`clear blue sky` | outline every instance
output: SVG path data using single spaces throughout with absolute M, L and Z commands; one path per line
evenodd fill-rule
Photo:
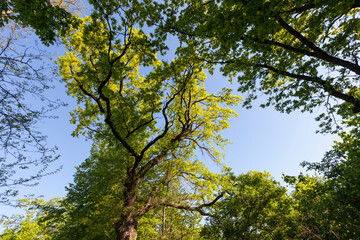
M 290 175 L 296 175 L 305 170 L 298 165 L 303 161 L 320 161 L 325 151 L 329 149 L 336 136 L 315 134 L 317 123 L 314 119 L 321 111 L 312 115 L 296 112 L 289 115 L 280 113 L 271 108 L 263 109 L 257 106 L 265 99 L 260 99 L 249 111 L 238 106 L 239 117 L 230 121 L 230 128 L 224 132 L 224 136 L 234 143 L 226 147 L 226 157 L 223 162 L 233 169 L 236 174 L 245 173 L 251 170 L 266 171 L 273 175 L 276 180 L 280 181 L 282 173 Z M 56 145 L 59 149 L 58 153 L 62 156 L 52 165 L 54 169 L 62 164 L 63 168 L 59 173 L 43 178 L 38 186 L 21 188 L 20 196 L 33 193 L 38 196 L 42 196 L 46 199 L 66 196 L 65 187 L 72 181 L 76 166 L 89 156 L 91 141 L 86 141 L 82 138 L 74 138 L 70 136 L 75 126 L 70 125 L 70 119 L 69 112 L 76 106 L 76 102 L 65 94 L 65 85 L 58 83 L 55 89 L 48 92 L 49 97 L 61 99 L 70 104 L 53 112 L 57 119 L 46 119 L 38 125 L 38 129 L 48 136 L 48 146 Z M 220 73 L 210 77 L 205 84 L 210 91 L 216 91 L 225 86 L 237 89 L 237 82 L 230 86 L 227 80 Z M 0 213 L 8 214 L 18 211 L 5 206 L 0 206 Z M 216 169 L 216 164 L 206 157 L 205 161 L 211 169 Z M 62 51 L 60 47 L 52 46 L 48 51 Z

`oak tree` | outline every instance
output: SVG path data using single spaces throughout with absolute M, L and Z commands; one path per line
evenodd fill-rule
M 58 60 L 61 74 L 68 87 L 68 91 L 81 105 L 72 112 L 73 122 L 78 125 L 73 135 L 83 134 L 94 141 L 93 152 L 106 151 L 107 147 L 116 148 L 115 160 L 121 165 L 116 188 L 121 197 L 114 198 L 118 203 L 114 211 L 114 229 L 118 239 L 136 239 L 139 221 L 148 212 L 161 206 L 200 212 L 206 214 L 204 208 L 216 202 L 223 194 L 217 193 L 220 175 L 209 172 L 202 163 L 196 160 L 195 150 L 199 149 L 206 152 L 217 161 L 221 157 L 217 149 L 228 142 L 219 135 L 220 131 L 228 127 L 228 119 L 237 114 L 227 106 L 238 104 L 240 98 L 232 95 L 230 90 L 224 89 L 218 94 L 207 94 L 204 85 L 206 64 L 195 57 L 179 57 L 169 62 L 157 60 L 156 44 L 140 29 L 136 28 L 141 22 L 143 12 L 139 11 L 142 7 L 134 2 L 102 1 L 92 1 L 94 11 L 91 18 L 84 19 L 80 27 L 71 31 L 64 39 L 68 52 Z

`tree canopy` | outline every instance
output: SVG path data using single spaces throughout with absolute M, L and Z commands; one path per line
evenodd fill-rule
M 71 113 L 71 123 L 77 126 L 72 136 L 83 136 L 92 142 L 91 154 L 76 170 L 73 183 L 68 186 L 66 198 L 48 201 L 22 201 L 27 209 L 27 216 L 5 221 L 6 229 L 0 239 L 116 239 L 121 240 L 154 239 L 354 239 L 360 234 L 359 184 L 359 120 L 360 108 L 359 75 L 359 15 L 360 1 L 310 0 L 271 0 L 213 1 L 191 0 L 186 1 L 90 0 L 92 15 L 83 18 L 75 17 L 59 6 L 60 2 L 15 0 L 1 3 L 2 15 L 0 25 L 14 23 L 33 28 L 44 44 L 52 44 L 58 35 L 67 50 L 57 61 L 59 73 L 67 87 L 68 94 L 77 100 L 78 105 Z M 340 138 L 318 163 L 303 162 L 302 166 L 321 174 L 314 177 L 302 174 L 295 176 L 284 176 L 284 181 L 293 191 L 282 186 L 268 174 L 254 171 L 236 176 L 225 165 L 219 173 L 211 172 L 199 158 L 200 151 L 219 164 L 223 156 L 223 148 L 228 142 L 220 133 L 229 126 L 229 119 L 238 115 L 232 108 L 243 100 L 226 87 L 218 93 L 209 93 L 205 87 L 206 79 L 217 68 L 231 80 L 237 77 L 240 92 L 247 95 L 243 106 L 250 107 L 261 92 L 269 98 L 261 106 L 274 106 L 277 111 L 289 113 L 296 110 L 311 112 L 323 107 L 325 112 L 318 116 L 321 133 L 337 133 Z M 41 143 L 42 136 L 30 135 L 30 140 L 21 139 L 21 133 L 34 133 L 28 129 L 41 115 L 43 111 L 30 111 L 23 102 L 26 96 L 22 93 L 40 92 L 45 89 L 30 83 L 34 76 L 43 77 L 27 64 L 37 57 L 33 55 L 16 55 L 11 47 L 12 41 L 4 41 L 0 59 L 5 64 L 0 78 L 10 85 L 1 84 L 1 121 L 6 127 L 0 133 L 1 140 L 5 139 L 17 149 L 19 143 Z M 168 43 L 169 34 L 177 37 L 178 43 Z M 4 80 L 14 72 L 16 76 L 14 82 Z M 11 164 L 9 169 L 0 173 L 11 177 Z M 19 79 L 25 80 L 20 89 Z M 12 96 L 7 89 L 16 91 Z M 14 55 L 6 55 L 10 50 Z
M 299 229 L 295 221 L 296 216 L 292 199 L 287 195 L 287 191 L 285 187 L 280 186 L 280 184 L 272 179 L 270 174 L 250 171 L 246 174 L 242 174 L 232 179 L 231 185 L 225 187 L 227 193 L 224 198 L 214 205 L 215 210 L 213 215 L 207 218 L 207 222 L 204 226 L 201 233 L 207 239 L 222 239 L 227 240 L 234 239 L 296 239 Z
M 322 121 L 323 131 L 332 131 L 337 123 L 331 114 L 337 113 L 344 118 L 359 116 L 360 107 L 358 80 L 360 72 L 360 67 L 358 63 L 359 35 L 358 31 L 359 21 L 358 15 L 359 9 L 359 1 L 318 1 L 308 0 L 290 1 L 286 0 L 280 1 L 201 1 L 196 0 L 188 2 L 180 1 L 168 3 L 174 9 L 168 12 L 159 29 L 160 34 L 169 31 L 177 35 L 179 39 L 190 46 L 188 50 L 196 49 L 202 58 L 210 63 L 219 63 L 224 74 L 230 77 L 237 77 L 239 84 L 239 91 L 248 94 L 244 106 L 251 106 L 252 100 L 256 99 L 260 92 L 268 95 L 268 101 L 261 106 L 268 106 L 273 105 L 277 110 L 288 113 L 297 109 L 312 112 L 320 106 L 325 106 L 329 114 L 321 114 L 318 119 Z

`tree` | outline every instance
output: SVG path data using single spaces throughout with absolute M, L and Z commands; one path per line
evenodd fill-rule
M 53 199 L 47 202 L 43 200 L 38 200 L 30 201 L 27 199 L 20 199 L 19 202 L 18 207 L 25 209 L 25 215 L 16 215 L 9 218 L 4 218 L 0 221 L 6 229 L 3 232 L 0 236 L 0 240 L 31 240 L 35 239 L 48 240 L 52 239 L 52 235 L 57 229 L 56 223 L 54 226 L 50 221 L 41 221 L 42 218 L 45 218 L 48 212 L 39 209 L 41 208 L 44 209 L 58 207 L 60 200 L 58 199 Z
M 34 0 L 5 0 L 0 3 L 0 10 L 1 14 L 0 23 L 0 27 L 4 27 L 8 23 L 15 22 L 20 24 L 24 27 L 30 27 L 35 30 L 36 35 L 40 38 L 43 43 L 48 46 L 55 42 L 57 34 L 65 32 L 69 27 L 76 24 L 76 18 L 73 17 L 71 12 L 67 11 L 64 7 L 71 9 L 71 5 L 75 5 L 79 4 L 71 0 L 53 0 L 55 1 L 45 0 L 40 1 Z
M 94 7 L 93 17 L 85 19 L 79 28 L 74 30 L 64 39 L 68 52 L 58 60 L 60 72 L 68 87 L 69 94 L 77 99 L 83 105 L 72 112 L 73 122 L 78 125 L 73 135 L 83 134 L 94 140 L 93 153 L 105 151 L 108 147 L 117 149 L 115 160 L 122 166 L 118 181 L 117 189 L 120 193 L 115 210 L 114 227 L 118 239 L 136 239 L 138 223 L 145 214 L 154 209 L 164 206 L 206 213 L 203 208 L 212 205 L 223 195 L 215 195 L 219 184 L 218 175 L 208 171 L 201 162 L 196 161 L 195 150 L 199 149 L 208 153 L 215 159 L 219 159 L 220 155 L 217 149 L 227 142 L 218 134 L 221 130 L 228 127 L 227 119 L 237 114 L 226 106 L 238 104 L 240 97 L 232 96 L 230 90 L 225 89 L 217 95 L 207 93 L 203 85 L 206 76 L 203 70 L 207 65 L 195 58 L 178 57 L 169 63 L 157 60 L 155 44 L 140 30 L 135 28 L 136 24 L 141 26 L 146 16 L 141 5 L 136 2 L 100 1 L 91 1 Z M 149 74 L 139 75 L 140 67 Z
M 348 235 L 347 232 L 349 228 L 342 224 L 345 222 L 334 220 L 333 215 L 338 211 L 338 207 L 332 198 L 332 192 L 327 192 L 327 184 L 326 180 L 316 177 L 305 176 L 301 174 L 297 177 L 286 178 L 285 180 L 293 186 L 295 190 L 292 194 L 292 196 L 295 202 L 294 206 L 298 213 L 296 222 L 301 229 L 298 237 L 301 239 L 352 239 L 351 235 L 353 234 Z
M 305 195 L 311 195 L 322 199 L 319 205 L 323 208 L 319 210 L 319 217 L 324 223 L 325 221 L 331 230 L 325 229 L 326 233 L 341 239 L 355 239 L 360 233 L 360 209 L 358 204 L 360 195 L 359 188 L 360 185 L 359 176 L 360 153 L 359 130 L 357 126 L 347 134 L 342 134 L 342 140 L 336 143 L 332 149 L 326 153 L 324 159 L 319 163 L 302 163 L 310 170 L 314 170 L 321 174 L 324 178 L 323 182 L 315 187 L 311 186 L 307 192 L 303 193 L 301 187 L 297 191 L 297 198 L 305 199 Z M 305 181 L 300 178 L 296 186 L 303 184 L 307 186 L 309 181 Z M 313 202 L 301 205 L 307 206 L 306 210 L 314 206 Z M 309 214 L 308 211 L 304 211 L 308 214 L 314 216 L 314 214 Z
M 359 12 L 360 2 L 356 0 L 347 1 L 329 0 L 301 0 L 291 1 L 285 0 L 229 1 L 201 1 L 195 0 L 188 3 L 184 1 L 173 1 L 162 6 L 167 17 L 163 16 L 158 32 L 162 36 L 170 32 L 176 34 L 189 52 L 196 50 L 202 58 L 211 63 L 220 63 L 222 72 L 226 75 L 232 77 L 238 76 L 239 85 L 239 91 L 248 94 L 244 105 L 250 107 L 252 102 L 258 95 L 259 91 L 269 96 L 263 107 L 273 105 L 276 110 L 288 113 L 297 109 L 311 112 L 321 106 L 325 106 L 330 114 L 321 114 L 317 119 L 322 121 L 322 132 L 337 130 L 333 126 L 341 127 L 334 117 L 333 113 L 338 113 L 343 119 L 352 118 L 358 118 L 360 110 L 360 99 L 358 83 L 360 68 L 358 63 L 359 53 Z
M 326 108 L 327 113 L 322 113 L 316 118 L 320 123 L 320 133 L 338 133 L 343 141 L 336 144 L 333 149 L 326 154 L 322 162 L 313 164 L 303 163 L 311 169 L 314 169 L 325 175 L 324 183 L 320 189 L 316 188 L 303 194 L 320 198 L 319 202 L 311 202 L 311 196 L 308 203 L 310 211 L 309 216 L 316 214 L 315 223 L 306 227 L 315 226 L 305 238 L 316 238 L 316 234 L 332 238 L 339 236 L 346 239 L 356 236 L 358 227 L 358 196 L 359 182 L 357 177 L 359 166 L 359 117 L 360 107 L 359 82 L 360 66 L 358 62 L 359 54 L 359 12 L 360 2 L 356 0 L 349 1 L 301 0 L 290 1 L 284 0 L 232 1 L 173 1 L 161 6 L 165 16 L 157 29 L 159 36 L 164 36 L 170 32 L 177 35 L 182 43 L 179 53 L 186 54 L 196 51 L 207 63 L 221 64 L 221 72 L 231 78 L 237 77 L 240 84 L 239 92 L 249 93 L 244 106 L 251 107 L 253 100 L 257 98 L 259 92 L 264 93 L 268 96 L 267 102 L 260 106 L 274 106 L 277 111 L 289 113 L 297 109 L 310 112 L 316 111 L 322 106 Z M 342 225 L 343 229 L 335 228 L 336 224 Z M 324 198 L 320 193 L 328 193 Z M 306 208 L 307 204 L 299 204 Z
M 123 200 L 123 182 L 126 176 L 125 171 L 125 162 L 118 160 L 123 158 L 124 152 L 119 145 L 105 148 L 103 144 L 100 152 L 92 152 L 92 156 L 79 166 L 75 175 L 74 183 L 67 188 L 67 195 L 56 208 L 39 209 L 46 213 L 46 217 L 37 219 L 37 221 L 47 223 L 62 223 L 56 232 L 52 235 L 52 239 L 116 239 L 115 223 L 119 220 L 119 213 L 123 208 L 122 204 Z M 199 214 L 167 207 L 160 206 L 149 211 L 142 216 L 138 224 L 137 231 L 139 239 L 177 239 L 184 236 L 188 239 L 195 239 L 199 232 L 199 222 L 201 219 Z M 150 188 L 153 183 L 155 177 L 148 176 L 144 181 L 145 186 L 141 186 L 138 194 L 143 194 Z M 175 187 L 171 188 L 172 193 L 167 193 L 171 189 L 168 187 L 162 193 L 166 192 L 168 198 L 173 198 L 180 197 L 185 194 L 179 191 L 174 195 Z M 189 193 L 189 189 L 185 192 Z
M 279 185 L 279 183 L 273 180 L 270 174 L 251 171 L 246 174 L 242 174 L 232 180 L 232 187 L 226 186 L 226 194 L 224 198 L 219 201 L 213 206 L 214 210 L 213 215 L 207 218 L 207 222 L 204 226 L 201 233 L 207 239 L 279 239 L 295 239 L 299 230 L 296 224 L 296 214 L 294 210 L 292 199 L 287 194 L 286 188 Z
M 61 1 L 52 2 L 46 1 L 27 1 L 17 0 L 15 1 L 1 1 L 0 6 L 1 17 L 0 22 L 1 34 L 0 39 L 0 137 L 2 153 L 0 157 L 0 189 L 0 204 L 10 204 L 12 196 L 17 196 L 17 191 L 13 186 L 28 184 L 34 184 L 34 180 L 51 173 L 47 169 L 48 165 L 57 158 L 54 154 L 56 148 L 49 148 L 46 144 L 46 136 L 36 130 L 36 123 L 40 120 L 48 117 L 48 112 L 62 105 L 61 101 L 48 99 L 45 95 L 45 91 L 53 86 L 53 75 L 47 53 L 34 43 L 26 42 L 34 29 L 44 44 L 49 45 L 55 41 L 56 34 L 69 27 L 70 22 L 74 23 L 71 13 L 53 4 L 58 4 L 70 10 L 73 3 Z

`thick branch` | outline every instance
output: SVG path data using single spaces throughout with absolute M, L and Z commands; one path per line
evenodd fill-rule
M 170 128 L 170 123 L 166 113 L 167 109 L 172 101 L 174 100 L 178 93 L 176 93 L 170 98 L 169 102 L 168 100 L 162 110 L 162 114 L 164 118 L 165 122 L 164 131 L 163 129 L 162 133 L 157 136 L 144 147 L 141 152 L 140 156 L 143 157 L 146 151 L 158 141 L 164 137 L 165 137 L 167 133 Z
M 151 119 L 141 124 L 132 130 L 128 132 L 128 133 L 125 137 L 125 139 L 129 138 L 132 134 L 141 128 L 147 125 L 153 121 L 154 121 L 154 117 L 152 115 Z
M 80 82 L 75 75 L 75 72 L 74 74 L 71 64 L 70 66 L 70 70 L 72 74 L 74 79 L 77 83 L 80 89 L 84 94 L 92 99 L 96 102 L 98 106 L 100 111 L 103 113 L 105 113 L 105 111 L 101 103 L 100 99 L 96 97 L 91 93 L 84 88 L 84 87 Z
M 312 42 L 305 37 L 299 32 L 297 31 L 283 20 L 279 15 L 277 19 L 280 25 L 292 35 L 295 37 L 305 45 L 309 48 L 314 51 L 314 56 L 330 63 L 344 67 L 354 72 L 359 75 L 360 75 L 360 66 L 356 64 L 350 62 L 330 55 L 328 54 L 318 47 Z
M 300 7 L 296 7 L 284 12 L 297 13 L 302 13 L 315 7 L 315 5 L 313 1 L 314 0 L 311 0 L 309 3 L 305 4 L 304 5 Z
M 353 104 L 354 106 L 353 110 L 355 114 L 356 113 L 360 112 L 360 101 L 352 96 L 343 93 L 337 90 L 331 85 L 326 81 L 318 77 L 313 77 L 305 75 L 296 74 L 281 70 L 278 69 L 272 66 L 265 64 L 256 64 L 256 66 L 260 67 L 265 68 L 276 73 L 287 76 L 293 78 L 310 82 L 315 83 L 316 83 L 322 86 L 324 90 L 330 94 L 330 95 L 349 103 Z
M 111 110 L 111 103 L 109 98 L 103 93 L 103 89 L 108 82 L 109 82 L 111 78 L 113 73 L 111 69 L 107 75 L 105 79 L 102 81 L 97 90 L 98 94 L 100 95 L 100 99 L 102 99 L 106 104 L 106 110 L 105 123 L 107 123 L 116 139 L 118 139 L 123 146 L 137 159 L 139 158 L 139 154 L 127 143 L 126 139 L 123 138 L 117 130 L 114 124 L 111 120 L 112 113 Z M 127 49 L 130 45 L 130 41 L 127 42 L 122 52 L 119 56 L 109 62 L 111 67 L 126 54 Z M 110 60 L 110 55 L 109 58 Z
M 202 204 L 198 206 L 193 207 L 185 204 L 182 204 L 165 201 L 157 203 L 158 206 L 166 206 L 175 208 L 180 209 L 182 209 L 190 211 L 196 211 L 205 216 L 212 216 L 212 215 L 203 211 L 204 206 L 205 207 L 209 207 L 215 204 L 218 200 L 224 196 L 224 193 L 222 193 L 218 196 L 212 201 L 208 203 Z
M 162 114 L 164 118 L 165 122 L 164 131 L 163 129 L 162 133 L 157 136 L 151 141 L 143 148 L 139 157 L 135 162 L 134 167 L 137 167 L 142 159 L 146 151 L 157 142 L 161 139 L 165 137 L 168 132 L 170 128 L 170 123 L 168 119 L 167 114 L 166 112 L 170 104 L 174 101 L 177 96 L 185 91 L 188 81 L 191 77 L 192 74 L 188 74 L 183 84 L 179 90 L 174 93 L 171 97 L 165 104 L 162 110 Z M 147 169 L 143 171 L 147 172 L 149 170 Z M 144 166 L 144 167 L 148 165 L 151 161 Z M 157 161 L 155 157 L 154 162 L 156 162 Z M 154 165 L 150 163 L 151 167 L 150 168 Z M 143 169 L 141 169 L 142 173 Z M 172 142 L 171 145 L 173 144 Z

